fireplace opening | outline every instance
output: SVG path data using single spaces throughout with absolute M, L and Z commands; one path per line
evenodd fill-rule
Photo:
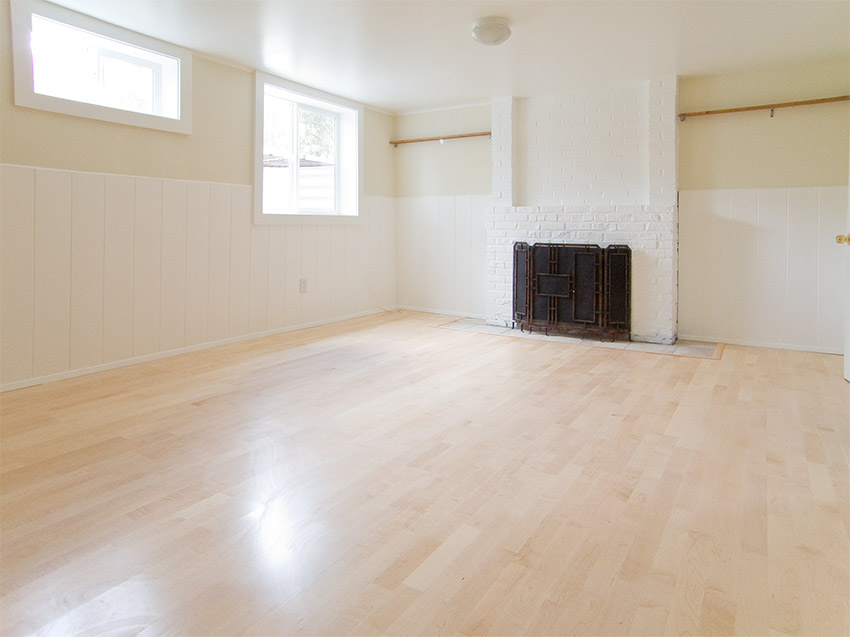
M 514 248 L 513 293 L 513 320 L 523 330 L 540 330 L 583 337 L 622 340 L 630 340 L 630 289 L 631 251 L 627 245 L 610 245 L 604 248 L 598 245 L 515 242 Z

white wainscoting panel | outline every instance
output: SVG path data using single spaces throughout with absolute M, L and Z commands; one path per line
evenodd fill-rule
M 208 336 L 209 262 L 210 228 L 210 184 L 197 182 L 188 182 L 187 203 L 186 287 L 185 312 L 185 344 L 190 346 L 208 342 Z
M 251 225 L 250 234 L 251 245 L 250 249 L 249 298 L 249 332 L 256 333 L 269 330 L 269 270 L 270 258 L 269 251 L 270 225 Z
M 70 365 L 70 301 L 72 176 L 67 172 L 51 170 L 36 171 L 35 182 L 35 238 L 34 261 L 34 346 L 33 369 L 35 375 L 44 375 L 67 371 Z
M 209 247 L 207 269 L 208 275 L 207 340 L 215 342 L 228 338 L 229 324 L 230 263 L 231 206 L 230 185 L 216 183 L 210 185 L 209 224 Z
M 162 179 L 136 178 L 135 183 L 133 313 L 133 357 L 152 354 L 160 350 L 160 308 L 162 281 L 161 277 L 162 247 Z
M 843 293 L 846 275 L 841 252 L 834 239 L 844 226 L 847 207 L 847 187 L 710 190 L 686 190 L 680 192 L 679 213 L 680 226 L 679 265 L 679 328 L 680 338 L 780 347 L 839 353 L 843 352 Z
M 333 272 L 340 272 L 344 271 L 346 259 L 345 248 L 346 244 L 345 231 L 345 226 L 333 226 L 331 234 L 331 244 L 332 248 L 331 263 L 331 268 Z M 332 315 L 344 315 L 346 307 L 345 297 L 346 289 L 346 280 L 344 276 L 335 276 L 332 281 L 331 292 L 331 299 Z
M 345 226 L 341 228 L 344 234 L 344 262 L 349 265 L 343 268 L 344 278 L 345 293 L 344 314 L 349 315 L 354 314 L 358 308 L 358 299 L 359 285 L 357 255 L 358 257 L 358 247 L 356 244 L 356 237 L 359 233 L 358 229 L 353 226 Z
M 135 179 L 130 177 L 108 175 L 105 180 L 104 284 L 103 364 L 126 360 L 133 358 L 134 294 L 134 225 Z
M 170 180 L 163 182 L 162 199 L 162 259 L 160 299 L 160 346 L 162 350 L 167 351 L 180 348 L 186 343 L 187 267 L 188 183 Z
M 301 311 L 302 297 L 299 286 L 299 281 L 301 273 L 302 247 L 301 243 L 303 226 L 288 226 L 286 230 L 286 235 L 283 250 L 285 257 L 284 267 L 285 271 L 298 273 L 298 277 L 287 277 L 284 289 L 285 303 L 284 326 L 296 325 L 301 322 Z
M 229 315 L 228 337 L 238 337 L 249 333 L 250 311 L 250 279 L 252 212 L 250 188 L 232 188 L 231 193 L 230 266 Z
M 0 169 L 0 383 L 5 384 L 16 380 L 33 377 L 34 306 L 34 220 L 35 170 L 31 168 L 3 165 Z
M 99 364 L 103 361 L 103 302 L 105 203 L 105 179 L 103 175 L 87 173 L 73 173 L 71 223 L 71 290 L 70 369 L 84 368 Z
M 9 389 L 260 334 L 310 325 L 396 307 L 395 199 L 365 196 L 360 224 L 256 226 L 251 223 L 251 186 L 122 176 L 4 165 L 0 167 L 0 388 Z M 306 292 L 300 292 L 300 279 L 306 279 Z
M 470 195 L 466 196 L 426 196 L 401 198 L 397 200 L 397 233 L 398 303 L 403 307 L 482 318 L 485 314 L 486 266 L 485 243 L 485 218 L 492 205 L 490 195 Z
M 315 295 L 316 301 L 315 305 L 316 319 L 320 321 L 328 320 L 332 315 L 331 301 L 333 274 L 331 259 L 332 250 L 331 246 L 332 228 L 328 226 L 316 226 L 316 237 L 315 264 L 311 260 L 309 265 L 315 268 L 315 273 L 313 277 L 307 277 L 315 280 Z
M 286 260 L 287 256 L 284 248 L 286 244 L 286 226 L 269 226 L 267 234 L 269 235 L 268 250 L 268 286 L 267 293 L 268 315 L 268 330 L 283 328 L 286 324 L 286 277 L 282 277 L 277 274 L 286 271 Z

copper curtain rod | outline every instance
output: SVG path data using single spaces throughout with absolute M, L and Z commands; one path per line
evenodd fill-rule
M 492 131 L 485 131 L 483 132 L 467 133 L 461 134 L 412 139 L 392 140 L 388 142 L 396 147 L 401 144 L 435 141 L 439 141 L 441 142 L 446 140 L 477 137 L 490 136 Z
M 850 100 L 850 95 L 844 95 L 842 96 L 832 97 L 808 100 L 770 104 L 755 106 L 742 107 L 695 112 L 680 113 L 678 116 L 682 122 L 688 117 L 752 111 L 759 110 L 771 110 L 771 116 L 773 115 L 772 111 L 777 108 L 820 104 Z

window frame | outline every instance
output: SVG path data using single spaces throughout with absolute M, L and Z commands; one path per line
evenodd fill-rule
M 360 223 L 361 200 L 363 191 L 363 135 L 364 107 L 356 102 L 262 72 L 255 72 L 255 127 L 254 150 L 254 223 L 258 225 L 291 224 L 319 224 Z M 337 114 L 335 149 L 335 211 L 324 211 L 310 210 L 302 212 L 266 213 L 263 208 L 263 160 L 265 105 L 265 88 L 267 84 L 284 91 L 289 99 L 305 109 Z M 349 129 L 343 141 L 342 129 L 346 126 L 355 126 L 356 130 Z M 297 200 L 297 189 L 292 197 Z
M 11 9 L 14 85 L 14 102 L 18 106 L 115 123 L 190 135 L 192 120 L 192 54 L 189 50 L 134 32 L 41 0 L 11 0 Z M 178 78 L 179 84 L 179 120 L 164 116 L 119 109 L 107 106 L 36 93 L 34 89 L 33 57 L 30 42 L 33 14 L 125 44 L 177 59 L 179 64 Z

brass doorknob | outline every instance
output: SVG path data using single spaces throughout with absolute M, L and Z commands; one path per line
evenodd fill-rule
M 846 235 L 837 235 L 836 238 L 836 242 L 839 244 L 845 244 L 850 243 L 850 236 Z

